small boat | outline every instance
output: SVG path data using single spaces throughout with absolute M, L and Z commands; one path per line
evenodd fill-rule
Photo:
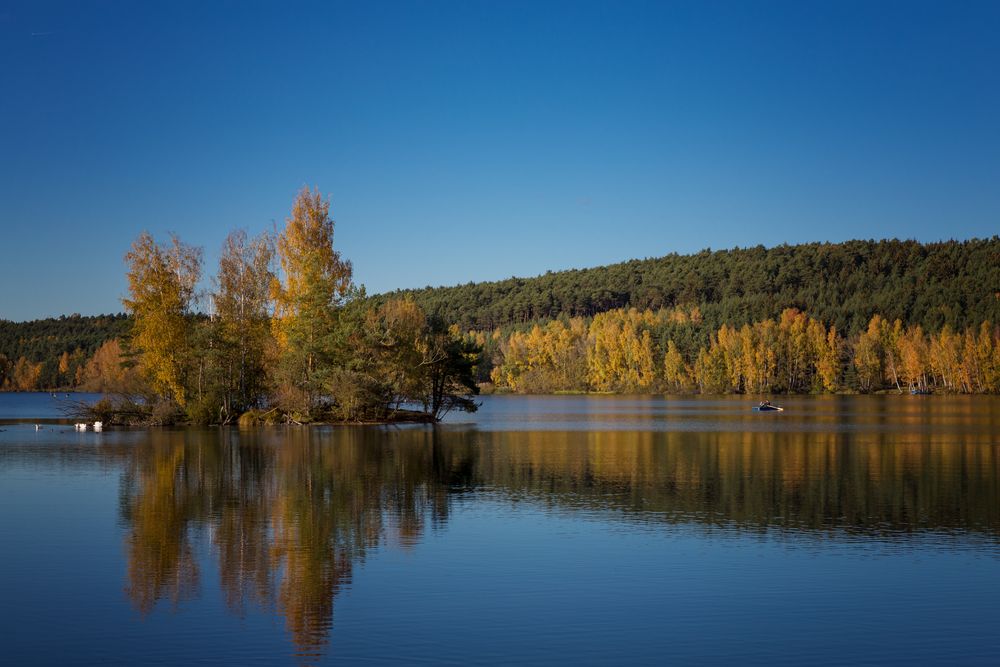
M 915 387 L 910 389 L 910 395 L 931 395 L 932 391 L 929 389 L 923 389 Z
M 768 401 L 762 401 L 758 406 L 752 407 L 753 411 L 764 412 L 779 411 L 783 411 L 783 408 L 772 404 Z

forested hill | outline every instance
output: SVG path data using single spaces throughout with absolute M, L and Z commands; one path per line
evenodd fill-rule
M 22 322 L 0 321 L 0 354 L 13 359 L 23 356 L 31 360 L 39 360 L 58 356 L 66 351 L 70 352 L 79 349 L 89 356 L 106 340 L 122 336 L 129 322 L 123 313 L 109 315 L 87 316 L 76 315 Z
M 629 261 L 602 267 L 548 273 L 542 276 L 444 287 L 399 291 L 387 296 L 411 295 L 422 308 L 466 329 L 486 330 L 563 315 L 588 316 L 615 308 L 631 306 L 639 309 L 697 305 L 710 329 L 725 323 L 736 326 L 778 316 L 784 308 L 796 307 L 850 335 L 863 329 L 874 313 L 934 331 L 947 324 L 959 330 L 986 320 L 1000 323 L 1000 236 L 985 240 L 954 241 L 926 244 L 908 240 L 856 241 L 710 251 L 689 255 L 671 254 L 660 258 Z
M 43 364 L 38 370 L 37 384 L 44 387 L 64 386 L 66 382 L 61 382 L 59 368 L 61 356 L 67 354 L 66 361 L 69 367 L 62 372 L 62 376 L 71 378 L 77 367 L 82 364 L 106 341 L 123 336 L 130 322 L 124 314 L 85 316 L 76 315 L 22 322 L 0 321 L 0 385 L 15 362 L 20 359 Z
M 937 332 L 945 323 L 960 331 L 986 321 L 1000 324 L 1000 236 L 990 239 L 923 244 L 913 241 L 859 241 L 725 250 L 630 261 L 604 267 L 548 273 L 544 276 L 404 291 L 372 297 L 376 301 L 409 293 L 422 308 L 466 329 L 489 330 L 567 315 L 589 316 L 620 307 L 651 309 L 699 306 L 704 331 L 778 318 L 784 308 L 796 307 L 850 337 L 865 328 L 873 314 Z M 69 353 L 73 365 L 83 362 L 105 341 L 124 335 L 129 323 L 125 315 L 79 316 L 75 315 L 25 322 L 0 321 L 0 360 L 11 365 L 20 358 L 45 363 L 41 378 L 55 386 L 60 355 Z

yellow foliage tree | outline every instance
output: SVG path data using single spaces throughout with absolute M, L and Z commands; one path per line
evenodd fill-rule
M 883 320 L 880 315 L 875 315 L 869 323 L 867 330 L 861 333 L 857 342 L 854 347 L 853 361 L 857 372 L 860 391 L 868 392 L 878 388 L 882 378 L 882 324 Z
M 59 377 L 62 382 L 67 383 L 73 379 L 69 377 L 70 365 L 70 356 L 68 352 L 64 351 L 59 359 L 58 368 Z
M 915 327 L 907 328 L 899 338 L 898 343 L 900 362 L 900 377 L 910 388 L 927 389 L 927 376 L 929 368 L 929 350 L 926 337 L 922 328 L 917 324 Z
M 566 322 L 556 320 L 550 322 L 543 327 L 536 325 L 528 332 L 513 331 L 506 342 L 500 346 L 504 362 L 495 368 L 491 378 L 499 386 L 523 393 L 543 393 L 562 390 L 581 390 L 587 387 L 587 345 L 588 327 L 582 318 L 573 318 Z
M 200 277 L 202 253 L 200 249 L 184 244 L 175 235 L 168 246 L 160 246 L 148 232 L 143 232 L 133 244 L 126 256 L 129 297 L 122 302 L 133 317 L 132 346 L 139 355 L 139 368 L 154 390 L 175 400 L 178 405 L 184 406 L 188 397 L 187 380 L 190 351 L 191 322 L 188 316 L 195 297 L 195 288 Z
M 277 250 L 284 282 L 274 281 L 272 294 L 275 302 L 274 326 L 281 362 L 281 380 L 293 390 L 302 393 L 306 400 L 305 410 L 311 409 L 333 364 L 337 346 L 337 314 L 352 289 L 352 266 L 334 248 L 334 222 L 329 214 L 330 203 L 318 192 L 305 187 L 295 199 L 291 215 L 277 241 Z
M 717 338 L 714 334 L 708 348 L 701 348 L 694 363 L 695 379 L 701 392 L 708 394 L 721 394 L 730 391 L 729 375 L 727 371 L 726 356 L 722 347 L 718 343 Z
M 821 331 L 815 331 L 812 339 L 817 351 L 817 373 L 823 389 L 830 392 L 837 390 L 839 386 L 840 368 L 840 351 L 843 346 L 843 342 L 840 338 L 835 327 L 831 326 L 824 336 L 820 335 Z M 822 326 L 817 322 L 821 330 Z
M 688 388 L 691 383 L 690 377 L 691 373 L 687 367 L 682 355 L 673 340 L 669 340 L 667 344 L 667 349 L 664 356 L 664 381 L 668 391 L 683 391 Z
M 946 324 L 937 335 L 930 338 L 930 366 L 940 386 L 948 390 L 959 391 L 961 384 L 961 356 L 962 338 L 961 334 L 956 333 Z
M 270 317 L 271 291 L 275 277 L 271 269 L 274 247 L 271 237 L 265 233 L 251 239 L 244 230 L 235 230 L 228 235 L 220 257 L 216 291 L 212 295 L 219 347 L 219 362 L 221 366 L 222 409 L 225 414 L 237 414 L 256 405 L 264 393 L 266 382 L 266 359 L 271 341 L 271 322 Z
M 654 361 L 652 338 L 649 328 L 658 322 L 653 312 L 630 309 L 609 311 L 595 316 L 590 327 L 590 344 L 587 363 L 590 385 L 597 391 L 637 392 L 648 390 L 655 382 L 657 365 Z

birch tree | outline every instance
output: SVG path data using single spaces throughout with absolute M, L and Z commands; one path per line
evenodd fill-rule
M 136 240 L 125 257 L 129 290 L 129 297 L 122 300 L 127 311 L 133 316 L 132 349 L 137 352 L 140 370 L 155 391 L 174 400 L 181 407 L 185 406 L 189 393 L 187 385 L 191 347 L 192 324 L 189 316 L 195 297 L 195 289 L 201 274 L 202 249 L 182 243 L 176 235 L 172 235 L 170 245 L 159 245 L 148 232 L 143 232 Z

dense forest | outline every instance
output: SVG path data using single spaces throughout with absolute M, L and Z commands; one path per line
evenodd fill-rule
M 604 267 L 548 273 L 544 276 L 395 292 L 388 297 L 412 296 L 420 307 L 468 330 L 491 330 L 563 316 L 588 317 L 617 308 L 648 310 L 698 307 L 708 329 L 717 329 L 724 324 L 736 326 L 778 317 L 786 308 L 797 308 L 851 336 L 861 332 L 874 314 L 936 331 L 947 325 L 956 330 L 979 325 L 982 321 L 1000 322 L 1000 236 L 985 240 L 953 241 L 925 244 L 914 241 L 856 241 L 709 251 L 688 255 L 671 254 L 657 259 L 634 260 Z
M 485 350 L 475 367 L 475 379 L 487 389 L 531 393 L 559 391 L 753 393 L 903 390 L 996 393 L 1000 387 L 1000 237 L 989 239 L 922 244 L 914 241 L 858 241 L 730 250 L 639 260 L 598 268 L 551 273 L 534 278 L 395 292 L 371 297 L 346 284 L 332 287 L 346 316 L 377 321 L 386 333 L 401 322 L 435 322 L 438 330 L 462 331 L 465 344 Z M 100 389 L 131 384 L 135 378 L 115 364 L 118 354 L 125 358 L 138 330 L 125 315 L 0 324 L 0 384 L 8 389 L 72 387 Z M 266 332 L 282 340 L 280 294 L 261 284 L 255 297 L 262 319 L 276 316 Z M 260 281 L 275 280 L 268 266 L 255 268 Z M 258 259 L 269 263 L 274 250 Z M 191 311 L 187 318 L 207 320 Z
M 0 387 L 10 390 L 73 388 L 87 385 L 87 364 L 102 345 L 111 340 L 122 338 L 129 332 L 130 324 L 125 313 L 94 316 L 73 315 L 25 322 L 0 321 Z

